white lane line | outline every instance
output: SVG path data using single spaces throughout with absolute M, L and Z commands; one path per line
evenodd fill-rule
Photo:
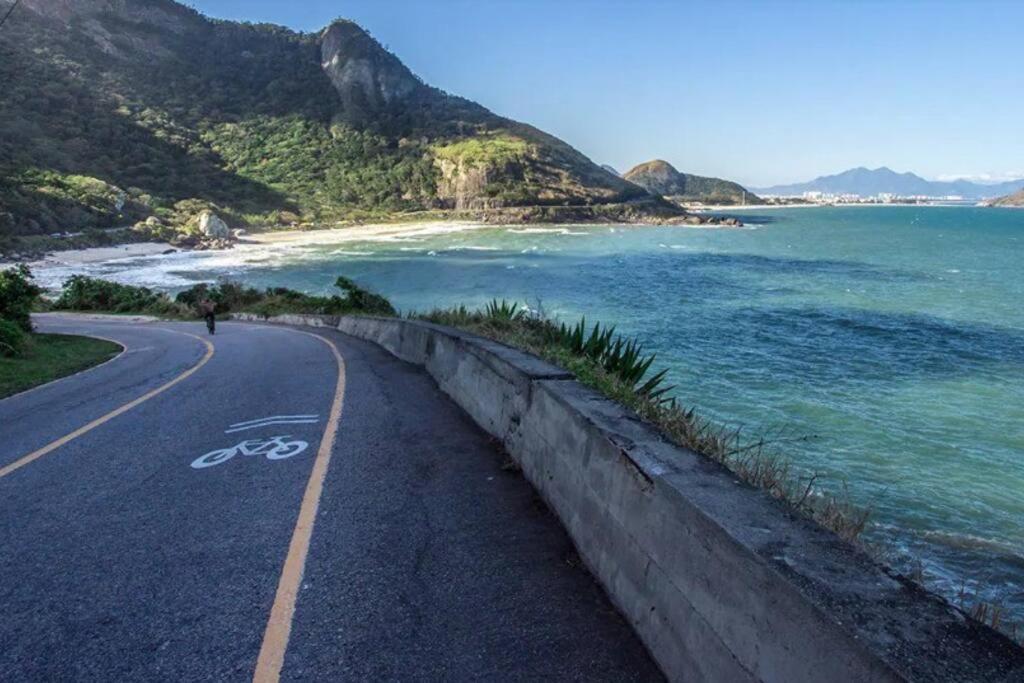
M 285 420 L 276 420 L 225 430 L 224 434 L 228 434 L 275 425 L 286 424 L 315 424 L 320 420 L 316 419 Z
M 272 420 L 283 419 L 306 419 L 319 418 L 318 414 L 303 414 L 301 415 L 277 415 L 251 420 L 238 422 L 230 425 L 233 428 Z

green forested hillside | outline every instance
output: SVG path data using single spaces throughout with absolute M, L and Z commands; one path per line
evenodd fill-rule
M 210 20 L 170 0 L 78 0 L 72 3 L 25 0 L 0 33 L 0 235 L 32 235 L 129 224 L 154 214 L 170 225 L 181 225 L 203 207 L 213 208 L 234 224 L 291 223 L 427 209 L 477 209 L 536 205 L 649 204 L 656 213 L 667 210 L 645 191 L 610 174 L 561 141 L 528 126 L 504 119 L 473 103 L 428 87 L 354 23 L 340 21 L 319 34 L 299 34 L 280 27 Z
M 709 204 L 731 204 L 754 203 L 762 200 L 737 183 L 721 179 L 682 173 L 664 160 L 652 160 L 638 165 L 625 173 L 623 177 L 653 193 L 685 202 L 697 201 Z

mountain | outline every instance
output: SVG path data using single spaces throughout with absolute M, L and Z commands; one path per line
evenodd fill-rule
M 925 196 L 934 197 L 961 196 L 968 199 L 981 199 L 997 197 L 1007 194 L 1019 188 L 1020 181 L 989 185 L 980 184 L 962 180 L 948 182 L 930 181 L 911 173 L 898 173 L 886 167 L 871 169 L 860 167 L 837 174 L 819 177 L 809 182 L 763 188 L 757 190 L 760 194 L 790 196 L 815 191 L 834 194 L 855 194 L 866 197 L 881 194 L 893 194 L 901 196 Z
M 531 126 L 504 118 L 477 104 L 426 85 L 358 25 L 341 19 L 317 34 L 298 33 L 278 26 L 213 20 L 172 0 L 24 0 L 1 30 L 0 59 L 0 234 L 30 235 L 124 224 L 150 217 L 150 225 L 181 226 L 203 209 L 213 209 L 234 225 L 372 218 L 419 210 L 493 211 L 523 209 L 518 215 L 557 218 L 566 206 L 578 217 L 677 215 L 679 210 L 599 167 L 566 143 Z
M 636 166 L 624 174 L 623 178 L 642 187 L 651 193 L 684 201 L 698 201 L 711 204 L 729 204 L 755 203 L 762 201 L 755 195 L 736 183 L 720 179 L 681 173 L 665 160 L 653 160 Z
M 1014 193 L 1000 198 L 991 203 L 992 206 L 1003 207 L 1024 207 L 1024 188 L 1023 188 Z
M 623 175 L 619 171 L 612 166 L 607 164 L 602 164 L 600 167 L 618 177 L 620 177 Z

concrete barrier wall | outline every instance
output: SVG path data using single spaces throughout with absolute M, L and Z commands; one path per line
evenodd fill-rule
M 671 681 L 889 681 L 894 680 L 977 681 L 1024 680 L 1024 653 L 1008 639 L 969 620 L 940 599 L 886 572 L 862 553 L 758 491 L 739 482 L 727 470 L 690 451 L 676 447 L 626 409 L 574 381 L 568 373 L 527 354 L 464 332 L 422 322 L 385 318 L 287 316 L 274 322 L 328 326 L 376 343 L 404 361 L 424 366 L 441 388 L 483 428 L 503 444 L 566 527 L 584 561 L 640 635 Z

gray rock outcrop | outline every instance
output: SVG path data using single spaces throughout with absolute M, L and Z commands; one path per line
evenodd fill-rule
M 343 116 L 350 121 L 362 120 L 426 88 L 416 76 L 392 54 L 383 49 L 359 25 L 346 21 L 337 21 L 325 30 L 321 38 L 321 51 L 322 67 L 334 86 L 341 100 Z
M 231 232 L 226 223 L 211 211 L 203 211 L 200 215 L 198 221 L 198 229 L 201 235 L 207 238 L 218 239 L 227 239 L 231 237 Z

